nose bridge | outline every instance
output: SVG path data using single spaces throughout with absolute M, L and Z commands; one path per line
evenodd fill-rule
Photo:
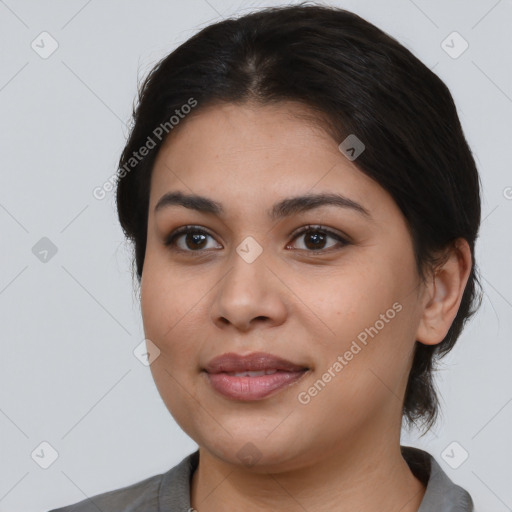
M 278 282 L 267 267 L 269 260 L 263 247 L 252 237 L 246 237 L 233 251 L 229 260 L 229 269 L 220 283 L 213 308 L 213 320 L 217 321 L 221 319 L 242 328 L 246 328 L 254 318 L 263 318 L 274 323 L 282 321 L 286 309 L 282 295 L 283 291 Z
M 265 275 L 268 271 L 265 264 L 265 259 L 263 256 L 264 249 L 253 237 L 247 237 L 236 247 L 231 256 L 230 261 L 231 270 L 227 274 L 222 286 L 224 295 L 240 304 L 258 301 L 268 290 L 267 276 Z

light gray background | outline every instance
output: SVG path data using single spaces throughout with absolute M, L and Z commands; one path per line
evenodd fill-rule
M 137 83 L 159 59 L 204 26 L 218 19 L 268 5 L 283 5 L 282 1 L 189 0 L 183 1 L 69 0 L 65 2 L 0 0 L 0 121 L 1 125 L 0 190 L 1 265 L 0 276 L 1 345 L 0 372 L 0 511 L 43 511 L 132 483 L 170 468 L 196 448 L 168 413 L 155 388 L 149 369 L 133 356 L 133 350 L 144 338 L 138 305 L 132 290 L 129 252 L 117 220 L 112 191 L 102 201 L 94 198 L 91 191 L 112 176 L 124 143 Z M 443 417 L 432 433 L 419 440 L 416 433 L 404 434 L 403 443 L 423 447 L 433 454 L 452 479 L 472 493 L 478 511 L 512 511 L 511 460 L 512 387 L 511 372 L 512 295 L 510 222 L 512 217 L 512 176 L 510 165 L 512 98 L 511 48 L 512 1 L 340 0 L 329 3 L 352 10 L 397 38 L 445 81 L 455 98 L 465 133 L 474 153 L 483 183 L 483 222 L 476 252 L 486 294 L 480 312 L 469 324 L 455 349 L 446 359 L 438 380 L 443 399 Z M 455 60 L 446 53 L 440 43 L 455 30 L 469 43 L 469 48 Z M 58 452 L 58 459 L 47 469 L 42 469 L 30 455 L 45 440 Z M 50 33 L 60 47 L 45 60 L 30 45 L 44 30 Z M 57 248 L 57 254 L 42 263 L 31 250 L 42 237 L 48 237 Z M 470 457 L 457 469 L 452 469 L 442 451 L 454 441 L 460 444 L 449 455 L 458 460 L 465 449 Z

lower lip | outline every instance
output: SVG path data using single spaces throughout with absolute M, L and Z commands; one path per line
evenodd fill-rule
M 297 372 L 279 371 L 273 374 L 254 377 L 243 377 L 231 376 L 226 373 L 222 373 L 212 374 L 206 373 L 208 380 L 214 389 L 221 394 L 229 398 L 238 400 L 249 401 L 259 400 L 264 398 L 276 391 L 284 388 L 300 379 L 307 371 L 307 370 Z

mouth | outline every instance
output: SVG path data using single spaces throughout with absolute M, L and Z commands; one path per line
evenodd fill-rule
M 226 375 L 239 377 L 257 377 L 265 375 L 270 375 L 274 374 L 280 370 L 274 369 L 266 369 L 268 370 L 254 371 L 248 371 L 248 370 L 240 372 L 222 372 L 220 373 L 225 373 Z
M 265 353 L 254 353 L 244 356 L 233 353 L 228 353 L 211 360 L 204 369 L 208 381 L 212 388 L 223 396 L 234 400 L 249 401 L 260 400 L 288 387 L 303 377 L 311 368 Z

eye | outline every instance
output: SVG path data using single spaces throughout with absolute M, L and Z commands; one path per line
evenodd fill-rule
M 172 248 L 172 249 L 184 252 L 201 252 L 201 249 L 213 249 L 207 246 L 207 241 L 208 237 L 213 238 L 208 232 L 203 229 L 196 226 L 183 226 L 170 234 L 165 240 L 164 245 Z M 183 243 L 179 243 L 181 240 Z
M 328 229 L 321 226 L 313 226 L 309 225 L 294 234 L 293 241 L 300 237 L 304 237 L 304 247 L 298 249 L 310 252 L 319 252 L 326 251 L 326 249 L 331 249 L 337 245 L 342 246 L 348 245 L 349 243 L 344 237 Z M 330 245 L 332 246 L 325 247 L 326 240 L 330 238 L 335 240 L 339 243 Z
M 213 240 L 213 236 L 204 229 L 197 226 L 183 226 L 170 234 L 164 241 L 165 246 L 169 247 L 173 250 L 184 252 L 203 252 L 204 249 L 215 250 L 222 249 L 222 246 L 212 247 L 208 247 L 208 237 Z M 305 240 L 304 247 L 298 249 L 310 252 L 325 252 L 335 247 L 348 245 L 350 242 L 340 235 L 326 228 L 319 226 L 308 225 L 293 234 L 292 242 L 303 236 Z M 326 242 L 329 238 L 333 239 L 337 242 L 325 248 Z M 287 249 L 291 246 L 287 244 Z

